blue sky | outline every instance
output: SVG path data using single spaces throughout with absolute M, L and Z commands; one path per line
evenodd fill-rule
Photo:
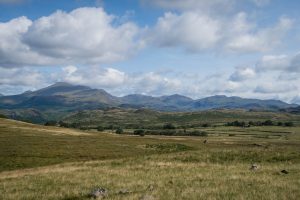
M 300 54 L 299 47 L 300 39 L 299 16 L 300 2 L 296 0 L 285 1 L 277 0 L 189 0 L 183 1 L 177 0 L 15 0 L 0 0 L 0 93 L 8 95 L 41 88 L 59 81 L 85 85 L 95 88 L 102 88 L 115 95 L 121 96 L 132 93 L 139 93 L 156 96 L 178 93 L 195 98 L 221 94 L 232 96 L 267 99 L 278 99 L 289 102 L 300 103 Z

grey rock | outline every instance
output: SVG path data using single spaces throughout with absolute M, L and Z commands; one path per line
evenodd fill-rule
M 148 191 L 153 191 L 154 189 L 154 185 L 149 185 L 147 188 Z
M 131 192 L 127 189 L 122 189 L 118 191 L 118 194 L 124 194 L 122 195 L 127 194 Z
M 254 170 L 254 171 L 259 169 L 258 165 L 256 164 L 252 164 L 250 168 L 250 170 Z
M 93 190 L 92 190 L 90 194 L 89 193 L 89 197 L 91 197 L 97 199 L 101 199 L 106 197 L 107 195 L 107 190 L 104 188 L 97 188 Z

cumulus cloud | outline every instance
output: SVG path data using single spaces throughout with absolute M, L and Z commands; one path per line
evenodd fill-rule
M 246 53 L 249 52 L 264 52 L 272 50 L 281 44 L 281 40 L 287 32 L 291 29 L 293 21 L 289 18 L 283 17 L 279 19 L 276 25 L 268 27 L 258 27 L 256 23 L 249 21 L 247 13 L 242 12 L 230 17 L 222 18 L 193 11 L 186 11 L 179 14 L 177 13 L 167 12 L 164 16 L 159 18 L 155 26 L 149 33 L 150 37 L 149 42 L 161 47 L 180 47 L 188 51 L 194 52 L 211 51 L 217 52 L 221 50 L 228 52 Z
M 19 86 L 38 87 L 45 86 L 45 76 L 41 73 L 37 71 L 27 68 L 22 68 L 20 69 L 16 68 L 14 69 L 0 68 L 0 86 L 6 85 L 15 86 Z
M 255 70 L 252 68 L 246 67 L 244 68 L 237 68 L 235 72 L 230 76 L 230 80 L 236 82 L 238 82 L 254 78 L 256 75 Z
M 132 93 L 138 93 L 156 95 L 160 95 L 166 93 L 173 92 L 180 88 L 181 82 L 177 79 L 164 76 L 156 72 L 134 73 L 126 73 L 117 69 L 113 68 L 104 68 L 95 66 L 90 68 L 88 71 L 86 69 L 73 66 L 67 66 L 62 69 L 60 77 L 60 81 L 63 81 L 75 84 L 85 85 L 98 88 L 106 89 L 112 92 L 117 95 L 124 95 Z
M 264 84 L 257 86 L 254 90 L 254 92 L 259 93 L 265 93 L 263 94 L 270 93 L 277 93 L 275 94 L 286 93 L 288 91 L 297 90 L 297 87 L 295 85 L 280 83 L 269 83 L 265 82 Z
M 138 41 L 139 27 L 131 22 L 118 22 L 118 18 L 112 15 L 108 15 L 102 8 L 80 8 L 67 13 L 62 11 L 58 11 L 48 16 L 39 18 L 34 22 L 25 17 L 20 17 L 4 23 L 0 23 L 0 66 L 17 66 L 40 65 L 47 65 L 89 63 L 104 63 L 118 61 L 125 59 L 135 53 L 138 49 L 142 47 L 142 42 Z
M 290 73 L 296 73 L 300 72 L 300 53 L 297 53 L 297 54 L 289 56 L 287 55 L 269 55 L 263 56 L 261 60 L 257 63 L 256 68 L 257 71 L 280 71 Z
M 218 42 L 219 38 L 218 32 L 220 28 L 219 22 L 207 16 L 203 15 L 193 12 L 189 12 L 178 15 L 174 13 L 168 12 L 163 17 L 159 18 L 154 30 L 152 30 L 150 34 L 154 33 L 151 41 L 160 46 L 172 47 L 173 46 L 181 46 L 190 51 L 199 51 L 213 47 Z
M 182 85 L 181 81 L 177 78 L 173 78 L 162 76 L 161 74 L 153 72 L 149 72 L 141 75 L 133 76 L 132 76 L 130 81 L 132 85 L 133 91 L 133 93 L 140 93 L 156 95 L 168 94 L 172 94 L 182 90 Z
M 84 68 L 80 68 L 73 66 L 68 66 L 63 68 L 63 72 L 65 72 L 62 76 L 62 81 L 64 81 L 75 84 L 85 85 L 100 88 L 114 88 L 122 86 L 127 78 L 125 73 L 113 68 L 109 68 L 91 67 L 87 70 Z
M 20 17 L 5 23 L 0 23 L 0 67 L 10 66 L 12 64 L 15 66 L 33 65 L 44 64 L 50 60 L 38 54 L 38 53 L 31 51 L 29 47 L 21 41 L 22 37 L 28 30 L 29 26 L 32 26 L 32 21 L 25 17 Z
M 281 39 L 291 28 L 293 23 L 291 19 L 284 17 L 280 18 L 278 22 L 274 27 L 258 28 L 254 26 L 251 27 L 248 23 L 246 19 L 246 13 L 239 13 L 234 20 L 233 29 L 231 29 L 228 26 L 229 33 L 227 37 L 229 41 L 226 41 L 225 48 L 232 51 L 239 52 L 263 52 L 271 50 L 275 47 L 281 44 Z

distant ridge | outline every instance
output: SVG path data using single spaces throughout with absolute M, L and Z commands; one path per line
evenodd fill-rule
M 80 85 L 74 85 L 62 82 L 59 82 L 36 91 L 28 91 L 19 95 L 3 96 L 0 97 L 0 109 L 34 109 L 41 111 L 50 110 L 54 112 L 69 112 L 88 109 L 104 109 L 112 107 L 131 108 L 145 108 L 160 111 L 197 111 L 213 109 L 243 109 L 250 110 L 252 109 L 277 111 L 281 109 L 285 109 L 298 106 L 294 104 L 290 104 L 277 100 L 268 100 L 250 99 L 238 97 L 229 97 L 222 95 L 218 95 L 195 100 L 185 96 L 177 94 L 166 96 L 155 97 L 138 94 L 133 94 L 122 97 L 117 97 L 112 95 L 101 89 L 93 89 L 89 87 Z

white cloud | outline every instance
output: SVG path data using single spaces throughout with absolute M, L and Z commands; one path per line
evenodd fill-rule
M 150 36 L 149 43 L 153 43 L 160 47 L 180 47 L 188 51 L 195 52 L 209 51 L 218 52 L 220 51 L 242 53 L 255 52 L 263 52 L 270 51 L 281 44 L 282 39 L 289 30 L 291 29 L 293 21 L 291 19 L 284 17 L 280 18 L 275 26 L 263 27 L 258 27 L 256 23 L 249 21 L 247 13 L 242 12 L 237 14 L 232 17 L 216 17 L 216 16 L 194 11 L 186 11 L 180 14 L 169 12 L 165 13 L 164 16 L 159 18 L 154 28 L 149 31 L 148 35 Z
M 85 85 L 93 87 L 109 89 L 113 88 L 120 87 L 124 84 L 127 78 L 125 73 L 113 68 L 105 68 L 105 69 L 97 67 L 90 67 L 88 70 L 84 68 L 78 68 L 74 66 L 68 66 L 63 68 L 63 72 L 65 72 L 61 77 L 61 81 L 65 81 L 70 83 L 75 84 Z
M 170 94 L 176 93 L 176 91 L 181 91 L 182 84 L 180 80 L 173 77 L 173 78 L 162 76 L 161 74 L 153 72 L 149 72 L 139 75 L 134 75 L 130 77 L 131 86 L 133 89 L 132 93 L 139 93 L 155 95 Z
M 233 25 L 229 24 L 228 30 L 227 40 L 225 45 L 225 49 L 236 52 L 263 52 L 272 50 L 275 47 L 281 44 L 281 40 L 286 33 L 291 29 L 293 23 L 291 19 L 283 17 L 279 19 L 278 23 L 273 27 L 257 28 L 256 25 L 249 25 L 245 13 L 239 13 L 234 20 Z
M 160 46 L 164 47 L 181 46 L 190 51 L 200 51 L 204 49 L 212 48 L 218 42 L 219 38 L 218 32 L 220 27 L 219 22 L 204 15 L 199 14 L 194 12 L 187 12 L 179 15 L 172 13 L 166 13 L 163 17 L 159 18 L 155 28 L 148 34 L 152 36 L 150 40 L 154 43 Z
M 266 82 L 262 84 L 257 86 L 254 90 L 255 93 L 265 93 L 263 94 L 270 93 L 274 93 L 276 94 L 285 93 L 292 90 L 297 90 L 297 87 L 295 85 L 283 83 L 282 82 L 278 83 L 268 83 Z
M 280 71 L 288 73 L 299 73 L 300 71 L 300 53 L 297 53 L 297 54 L 289 56 L 285 55 L 269 55 L 263 56 L 261 60 L 257 63 L 256 68 L 257 71 Z
M 237 68 L 235 72 L 230 76 L 230 80 L 236 82 L 244 81 L 250 79 L 254 78 L 256 75 L 255 70 L 251 68 L 247 67 L 243 68 Z
M 27 68 L 22 68 L 20 69 L 16 68 L 14 69 L 0 68 L 0 84 L 1 86 L 5 85 L 16 86 L 31 86 L 41 87 L 42 85 L 46 86 L 45 85 L 44 75 L 37 71 Z
M 32 21 L 25 17 L 20 17 L 5 23 L 0 23 L 0 67 L 10 66 L 12 64 L 15 66 L 33 65 L 44 64 L 44 61 L 50 60 L 39 55 L 38 53 L 31 51 L 29 47 L 21 41 L 23 35 L 27 32 L 29 27 L 32 25 Z
M 296 95 L 291 101 L 291 103 L 295 103 L 300 105 L 300 94 Z
M 73 64 L 86 63 L 104 63 L 118 61 L 125 59 L 135 53 L 138 49 L 142 47 L 142 42 L 139 42 L 138 37 L 140 30 L 134 23 L 128 22 L 119 22 L 117 17 L 108 14 L 101 8 L 80 8 L 67 13 L 62 11 L 58 11 L 46 17 L 42 17 L 33 22 L 25 17 L 17 18 L 5 23 L 0 23 L 0 66 L 17 67 L 15 66 L 42 65 Z

